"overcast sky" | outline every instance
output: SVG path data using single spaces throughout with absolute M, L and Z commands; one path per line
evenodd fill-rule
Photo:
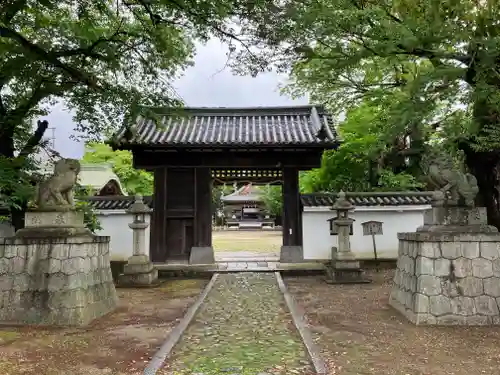
M 240 106 L 272 106 L 300 104 L 307 104 L 307 99 L 293 100 L 288 97 L 280 95 L 278 88 L 279 84 L 286 82 L 286 78 L 273 73 L 262 74 L 256 78 L 237 76 L 233 75 L 229 68 L 223 69 L 226 61 L 226 47 L 216 40 L 212 40 L 206 45 L 198 48 L 194 66 L 187 70 L 184 76 L 173 84 L 177 92 L 183 99 L 187 106 L 225 106 L 229 107 Z M 47 119 L 51 125 L 55 127 L 55 149 L 64 157 L 80 158 L 83 154 L 83 144 L 70 139 L 74 126 L 72 122 L 72 114 L 64 111 L 64 107 L 60 105 L 55 107 Z

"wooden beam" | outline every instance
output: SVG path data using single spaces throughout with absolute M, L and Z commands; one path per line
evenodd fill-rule
M 162 167 L 199 167 L 222 168 L 251 168 L 255 169 L 264 168 L 274 168 L 293 167 L 297 169 L 304 170 L 320 167 L 321 163 L 322 150 L 304 151 L 297 151 L 275 152 L 271 151 L 261 152 L 232 152 L 228 151 L 214 152 L 199 152 L 183 151 L 175 152 L 134 150 L 133 154 L 134 168 L 147 169 Z

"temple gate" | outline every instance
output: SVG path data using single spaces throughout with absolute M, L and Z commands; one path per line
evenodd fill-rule
M 298 178 L 299 171 L 320 167 L 323 150 L 336 148 L 338 144 L 331 117 L 319 106 L 224 108 L 183 108 L 180 112 L 165 108 L 154 109 L 154 116 L 141 115 L 117 133 L 112 142 L 114 148 L 130 150 L 133 154 L 134 167 L 154 171 L 154 210 L 151 226 L 150 255 L 152 261 L 158 263 L 188 261 L 192 263 L 209 262 L 213 259 L 211 217 L 211 184 L 248 180 L 263 183 L 281 180 L 283 185 L 283 245 L 281 251 L 282 261 L 299 262 L 304 258 L 301 250 L 302 240 L 302 230 Z

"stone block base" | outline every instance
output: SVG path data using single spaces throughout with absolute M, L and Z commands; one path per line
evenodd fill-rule
M 326 275 L 325 282 L 332 284 L 348 284 L 367 283 L 372 282 L 364 277 L 364 272 L 359 266 L 359 262 L 353 262 L 358 264 L 356 268 L 356 264 L 347 264 L 347 267 L 340 268 L 338 264 L 331 265 L 326 267 Z
M 0 246 L 0 321 L 9 324 L 29 324 L 75 326 L 87 325 L 93 320 L 110 312 L 117 306 L 117 297 L 112 277 L 109 259 L 109 237 L 95 236 L 73 237 L 64 238 L 36 238 L 16 237 L 3 239 Z
M 128 263 L 124 267 L 124 273 L 119 276 L 119 282 L 120 286 L 145 286 L 152 285 L 156 283 L 158 279 L 158 271 L 149 260 L 149 257 L 146 255 L 134 255 L 128 259 Z
M 282 246 L 280 250 L 280 262 L 283 263 L 300 263 L 304 262 L 303 251 L 303 250 L 302 246 Z
M 132 287 L 137 286 L 147 286 L 151 285 L 151 286 L 156 284 L 158 280 L 158 270 L 154 268 L 149 272 L 145 273 L 139 273 L 123 274 L 119 276 L 119 286 L 128 286 Z
M 477 325 L 500 324 L 500 233 L 455 233 L 419 232 L 417 233 L 399 233 L 399 252 L 398 261 L 389 303 L 415 324 L 442 325 Z
M 207 247 L 193 247 L 192 246 L 189 260 L 189 264 L 211 264 L 215 263 L 215 260 L 213 248 L 209 246 L 205 246 Z

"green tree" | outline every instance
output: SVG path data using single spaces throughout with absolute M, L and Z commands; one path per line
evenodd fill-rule
M 277 217 L 282 215 L 283 204 L 282 191 L 282 187 L 279 185 L 267 185 L 262 187 L 263 195 L 262 195 L 266 210 L 270 215 Z
M 338 126 L 338 131 L 343 142 L 339 149 L 334 151 L 327 151 L 323 154 L 322 167 L 301 174 L 301 191 L 305 193 L 331 191 L 337 192 L 341 190 L 348 191 L 397 190 L 401 191 L 419 189 L 424 185 L 418 181 L 418 177 L 400 170 L 399 158 L 394 161 L 391 157 L 394 151 L 391 145 L 387 144 L 384 132 L 386 125 L 384 118 L 381 114 L 384 108 L 365 101 L 358 107 L 348 111 L 345 121 Z
M 365 99 L 381 100 L 387 105 L 386 118 L 392 136 L 409 134 L 415 147 L 419 147 L 436 130 L 452 150 L 458 148 L 464 152 L 466 164 L 477 179 L 480 190 L 477 204 L 487 206 L 489 222 L 500 228 L 500 218 L 497 169 L 500 159 L 500 65 L 499 0 L 491 0 L 480 2 L 445 0 L 384 0 L 380 1 L 350 0 L 287 0 L 266 12 L 258 10 L 241 26 L 248 42 L 237 56 L 238 66 L 243 62 L 247 69 L 254 74 L 267 70 L 272 66 L 292 74 L 293 83 L 287 90 L 293 94 L 309 92 L 312 101 L 326 103 L 333 113 L 355 107 Z
M 154 190 L 154 179 L 153 174 L 133 167 L 131 151 L 113 151 L 111 147 L 103 143 L 97 143 L 89 143 L 86 147 L 85 153 L 82 160 L 87 163 L 110 163 L 113 167 L 113 172 L 117 175 L 128 194 L 140 194 L 144 196 L 152 195 Z
M 152 106 L 174 106 L 180 104 L 169 84 L 192 60 L 195 39 L 206 40 L 214 35 L 227 39 L 237 39 L 225 22 L 227 18 L 251 11 L 247 3 L 234 0 L 217 1 L 195 0 L 180 1 L 172 0 L 4 0 L 0 2 L 0 161 L 3 171 L 13 178 L 14 186 L 2 179 L 0 186 L 1 199 L 13 208 L 20 207 L 13 215 L 22 216 L 27 203 L 25 197 L 19 193 L 19 187 L 25 183 L 21 171 L 26 169 L 28 157 L 38 146 L 48 126 L 44 120 L 33 130 L 33 120 L 48 113 L 51 104 L 59 100 L 75 113 L 76 129 L 82 137 L 97 139 L 109 132 L 120 121 L 136 115 L 139 110 Z

